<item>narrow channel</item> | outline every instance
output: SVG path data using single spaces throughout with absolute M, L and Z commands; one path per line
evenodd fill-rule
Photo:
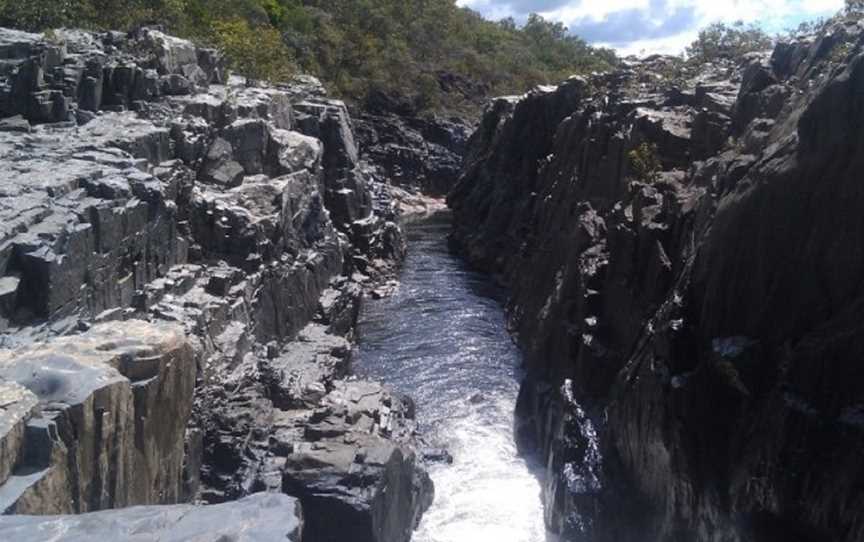
M 435 484 L 435 501 L 412 539 L 417 542 L 546 542 L 539 482 L 526 461 L 517 454 L 513 433 L 513 419 L 520 375 L 520 353 L 507 334 L 501 293 L 486 276 L 472 271 L 448 251 L 446 237 L 450 227 L 450 216 L 446 213 L 406 226 L 410 247 L 397 292 L 390 297 L 365 303 L 358 328 L 359 338 L 354 365 L 356 373 L 384 382 L 392 388 L 411 395 L 417 403 L 417 418 L 424 433 L 447 447 L 454 458 L 453 464 L 435 464 L 429 470 Z

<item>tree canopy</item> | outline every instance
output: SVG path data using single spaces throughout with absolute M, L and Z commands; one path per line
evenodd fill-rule
M 458 7 L 453 0 L 26 0 L 0 0 L 0 24 L 35 31 L 64 26 L 125 30 L 141 24 L 160 23 L 176 34 L 224 47 L 237 69 L 259 79 L 281 79 L 295 68 L 319 76 L 337 95 L 360 102 L 373 91 L 399 92 L 423 109 L 457 110 L 476 106 L 475 102 L 493 94 L 521 93 L 538 84 L 555 83 L 577 73 L 606 69 L 616 62 L 613 51 L 594 47 L 572 34 L 563 25 L 532 14 L 521 27 L 511 19 L 489 21 L 470 9 Z M 451 86 L 442 83 L 442 73 Z
M 770 49 L 773 44 L 773 38 L 756 25 L 747 25 L 740 21 L 730 25 L 720 22 L 712 24 L 700 31 L 697 38 L 687 49 L 687 57 L 696 62 L 708 62 L 719 59 L 732 59 L 739 58 L 746 53 Z

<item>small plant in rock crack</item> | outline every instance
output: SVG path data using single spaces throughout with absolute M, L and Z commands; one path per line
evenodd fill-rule
M 657 144 L 643 142 L 628 153 L 628 159 L 630 167 L 635 177 L 640 181 L 650 184 L 657 182 L 659 179 L 662 166 L 658 156 Z
M 54 44 L 58 44 L 62 42 L 55 29 L 49 29 L 44 31 L 42 35 L 44 40 L 49 43 Z
M 833 64 L 839 64 L 845 62 L 854 48 L 853 44 L 848 42 L 835 44 L 828 56 L 828 61 Z

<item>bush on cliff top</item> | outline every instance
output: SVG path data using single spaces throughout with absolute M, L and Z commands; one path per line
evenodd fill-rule
M 473 110 L 491 94 L 522 93 L 534 85 L 558 82 L 573 74 L 605 69 L 616 62 L 613 51 L 592 47 L 560 25 L 533 14 L 522 28 L 511 19 L 494 22 L 483 19 L 478 13 L 459 7 L 451 0 L 0 0 L 0 24 L 35 31 L 62 26 L 111 29 L 127 29 L 141 24 L 162 23 L 172 33 L 224 47 L 237 68 L 257 78 L 281 79 L 295 67 L 319 76 L 338 95 L 361 102 L 374 90 L 405 95 L 419 109 Z
M 692 61 L 698 63 L 715 61 L 719 59 L 736 59 L 750 52 L 767 50 L 773 46 L 773 38 L 756 25 L 747 25 L 740 21 L 729 25 L 721 22 L 712 24 L 700 31 L 696 40 L 686 50 L 688 58 Z

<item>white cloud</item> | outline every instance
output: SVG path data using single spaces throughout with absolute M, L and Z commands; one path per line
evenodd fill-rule
M 614 47 L 624 54 L 644 52 L 678 53 L 694 39 L 699 29 L 713 22 L 721 21 L 730 22 L 741 20 L 750 23 L 757 23 L 771 33 L 794 27 L 802 21 L 830 15 L 842 8 L 845 0 L 562 0 L 558 1 L 544 0 L 457 0 L 458 4 L 470 7 L 493 19 L 512 16 L 520 20 L 533 10 L 547 18 L 565 23 L 575 32 L 595 43 Z

